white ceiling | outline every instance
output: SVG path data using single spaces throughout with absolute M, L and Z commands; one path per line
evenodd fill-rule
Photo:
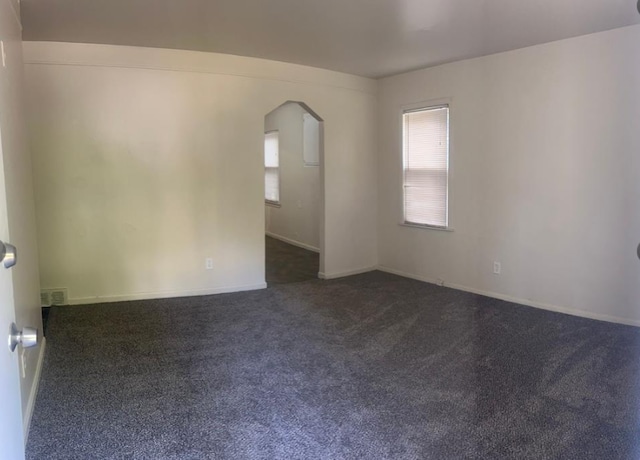
M 640 23 L 635 0 L 22 0 L 22 14 L 25 40 L 59 41 L 127 45 L 208 51 L 264 58 L 302 64 L 371 77 L 380 77 L 447 62 L 509 50 L 571 37 Z

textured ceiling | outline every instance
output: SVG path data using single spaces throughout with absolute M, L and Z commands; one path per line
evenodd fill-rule
M 303 0 L 22 0 L 22 14 L 25 40 L 95 43 L 197 50 L 257 57 L 318 67 L 371 77 L 385 76 L 409 70 L 533 45 L 640 23 L 636 0 Z

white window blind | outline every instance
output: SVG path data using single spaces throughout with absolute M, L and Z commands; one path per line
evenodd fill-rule
M 265 162 L 265 201 L 273 203 L 279 203 L 280 199 L 279 194 L 279 138 L 278 131 L 273 131 L 271 132 L 265 133 L 264 156 Z
M 438 106 L 403 112 L 403 154 L 404 194 L 404 221 L 408 223 L 438 227 L 448 227 L 448 177 L 449 155 L 449 106 Z

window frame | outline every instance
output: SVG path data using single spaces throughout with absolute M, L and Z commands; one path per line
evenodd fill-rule
M 306 111 L 302 114 L 303 122 L 303 150 L 302 154 L 304 167 L 320 167 L 320 153 L 321 147 L 320 143 L 321 131 L 321 122 L 312 114 Z M 307 161 L 307 158 L 305 157 L 307 144 L 306 130 L 306 126 L 307 120 L 313 120 L 317 125 L 318 136 L 317 155 L 317 161 Z
M 452 98 L 441 98 L 403 105 L 399 109 L 398 123 L 399 129 L 398 133 L 399 157 L 400 208 L 400 213 L 398 225 L 407 227 L 448 232 L 453 232 L 452 219 L 452 206 L 451 193 L 453 181 L 453 167 L 452 163 L 453 141 L 452 115 L 453 111 L 453 102 Z M 446 226 L 440 226 L 429 224 L 414 223 L 406 220 L 405 197 L 405 166 L 404 131 L 404 114 L 409 113 L 432 109 L 442 108 L 448 107 L 448 141 L 447 164 L 446 216 Z
M 281 207 L 281 195 L 280 197 L 281 190 L 280 169 L 281 171 L 280 158 L 280 142 L 279 129 L 273 130 L 265 131 L 263 137 L 263 150 L 262 159 L 264 172 L 263 177 L 265 185 L 266 187 L 266 172 L 267 170 L 264 143 L 265 145 L 266 137 L 269 134 L 277 133 L 278 139 L 278 167 L 276 168 L 278 171 L 278 183 L 277 181 L 278 189 L 278 201 L 268 200 L 266 197 L 266 188 L 263 188 L 263 196 L 265 204 L 269 206 L 276 207 Z

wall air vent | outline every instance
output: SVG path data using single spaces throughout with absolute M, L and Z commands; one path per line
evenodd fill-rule
M 66 288 L 57 288 L 55 289 L 47 289 L 41 290 L 41 306 L 68 305 L 68 296 Z

